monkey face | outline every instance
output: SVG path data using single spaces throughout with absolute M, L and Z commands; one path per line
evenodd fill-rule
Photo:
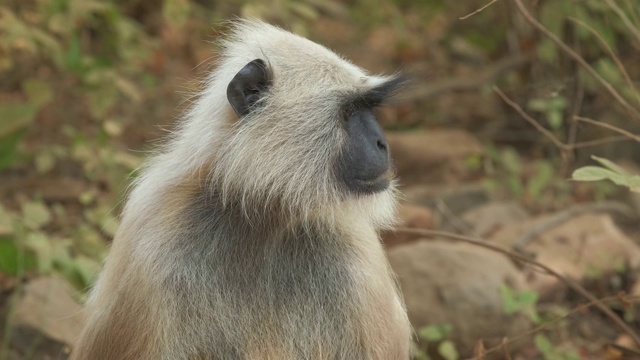
M 347 134 L 345 143 L 336 163 L 336 172 L 348 190 L 357 193 L 372 193 L 382 191 L 388 187 L 393 176 L 387 143 L 373 110 L 368 107 L 359 108 L 355 107 L 346 112 L 344 120 L 344 126 Z

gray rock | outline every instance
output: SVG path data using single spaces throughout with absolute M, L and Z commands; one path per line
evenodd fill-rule
M 520 314 L 507 315 L 500 288 L 505 285 L 517 293 L 528 289 L 522 274 L 506 257 L 491 251 L 469 245 L 436 240 L 432 241 L 421 240 L 410 244 L 396 247 L 390 250 L 389 257 L 393 269 L 397 275 L 407 307 L 410 320 L 416 330 L 429 325 L 450 325 L 454 327 L 450 337 L 463 357 L 471 355 L 475 344 L 482 339 L 487 347 L 498 344 L 502 338 L 523 333 L 532 326 L 528 318 Z
M 461 218 L 469 227 L 469 233 L 484 238 L 498 231 L 503 228 L 513 225 L 515 223 L 519 223 L 529 218 L 529 214 L 520 204 L 513 202 L 493 202 L 472 209 L 462 214 Z
M 425 182 L 440 182 L 459 181 L 469 176 L 473 171 L 466 162 L 470 156 L 481 156 L 483 152 L 483 146 L 474 136 L 464 130 L 433 130 L 428 132 L 390 132 L 385 134 L 387 138 L 397 171 L 402 183 L 407 184 Z
M 548 229 L 525 245 L 525 250 L 535 255 L 536 260 L 561 274 L 579 282 L 597 276 L 640 268 L 640 247 L 623 232 L 619 228 L 608 214 L 586 214 L 577 216 L 555 227 Z M 553 276 L 526 268 L 526 276 L 529 286 L 539 293 L 543 300 L 554 299 L 556 294 L 561 294 L 566 289 L 566 285 Z M 513 224 L 498 231 L 486 239 L 506 247 L 511 247 L 523 235 L 547 220 L 548 216 Z
M 70 295 L 72 290 L 66 283 L 59 279 L 52 277 L 44 277 L 33 280 L 26 285 L 22 296 L 16 309 L 16 323 L 22 326 L 34 329 L 51 339 L 71 346 L 78 337 L 83 325 L 84 319 L 82 309 Z

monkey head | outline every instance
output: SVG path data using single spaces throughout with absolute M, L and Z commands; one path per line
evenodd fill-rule
M 200 102 L 199 106 L 219 106 L 226 111 L 226 116 L 210 115 L 209 119 L 226 119 L 215 124 L 218 136 L 209 148 L 213 183 L 219 187 L 226 201 L 239 201 L 249 208 L 264 208 L 266 204 L 276 204 L 294 214 L 314 212 L 343 206 L 345 202 L 354 203 L 370 202 L 367 206 L 383 206 L 370 203 L 382 199 L 387 203 L 392 202 L 394 188 L 393 169 L 388 146 L 376 116 L 376 108 L 401 87 L 405 79 L 399 76 L 373 76 L 322 46 L 276 27 L 244 21 L 235 26 L 229 41 L 225 41 L 221 67 L 211 75 L 204 97 L 210 96 L 212 100 Z M 198 136 L 194 133 L 209 134 L 208 129 L 194 130 L 191 139 Z M 219 98 L 221 89 L 226 96 L 222 103 Z

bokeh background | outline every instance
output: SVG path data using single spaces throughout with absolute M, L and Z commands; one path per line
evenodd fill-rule
M 201 89 L 201 78 L 216 65 L 216 41 L 234 17 L 258 17 L 319 42 L 373 73 L 407 72 L 415 81 L 390 107 L 381 109 L 381 122 L 387 132 L 404 195 L 399 211 L 400 226 L 422 229 L 421 233 L 398 230 L 382 234 L 416 329 L 415 359 L 493 358 L 563 360 L 600 359 L 640 359 L 637 270 L 640 265 L 640 233 L 637 226 L 639 177 L 640 83 L 640 3 L 636 0 L 518 0 L 486 1 L 281 0 L 253 1 L 173 0 L 0 0 L 0 359 L 66 359 L 83 321 L 80 307 L 108 251 L 128 185 L 140 164 L 173 127 Z M 511 255 L 451 238 L 451 233 L 511 251 Z M 550 267 L 554 274 L 549 276 L 537 263 Z

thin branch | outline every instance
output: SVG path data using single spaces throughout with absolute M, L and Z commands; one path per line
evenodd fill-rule
M 438 199 L 435 204 L 436 208 L 443 217 L 446 220 L 460 233 L 466 234 L 477 235 L 471 232 L 473 229 L 453 212 L 443 199 Z
M 541 125 L 527 113 L 516 103 L 507 97 L 497 86 L 493 86 L 493 90 L 496 94 L 502 98 L 502 100 L 515 110 L 526 120 L 540 132 L 553 142 L 556 146 L 563 150 L 568 150 L 571 148 L 569 146 L 558 139 L 552 132 Z
M 634 140 L 638 141 L 639 137 L 614 126 L 610 125 L 586 118 L 577 116 L 573 116 L 574 122 L 580 120 L 586 122 L 590 122 L 596 125 L 609 128 L 625 135 L 622 136 L 614 136 L 602 139 L 580 142 L 573 144 L 566 144 L 559 140 L 553 133 L 542 126 L 519 106 L 519 105 L 509 98 L 498 88 L 494 85 L 493 89 L 502 99 L 506 103 L 522 116 L 526 120 L 547 137 L 559 148 L 564 151 L 572 150 L 600 145 L 615 142 L 627 140 Z
M 398 96 L 400 101 L 425 101 L 433 97 L 455 91 L 475 90 L 485 86 L 489 83 L 493 83 L 505 73 L 530 61 L 530 57 L 523 55 L 515 55 L 500 60 L 480 70 L 473 76 L 463 75 L 445 79 L 418 86 L 414 86 L 411 93 Z
M 578 121 L 573 118 L 581 112 L 583 104 L 585 90 L 582 75 L 579 67 L 575 67 L 574 71 L 575 80 L 573 92 L 573 99 L 571 109 L 571 115 L 568 122 L 569 124 L 568 134 L 566 140 L 568 146 L 575 150 L 576 148 L 576 141 L 578 134 Z M 564 151 L 560 153 L 562 162 L 559 173 L 567 176 L 569 168 L 575 159 L 575 151 Z
M 467 15 L 460 17 L 459 20 L 464 20 L 479 13 L 483 11 L 487 8 L 499 0 L 492 0 L 491 2 L 482 7 Z
M 591 119 L 586 117 L 576 116 L 575 119 L 584 122 L 600 127 L 608 129 L 623 135 L 635 141 L 640 142 L 640 136 L 618 127 L 604 122 Z
M 640 45 L 640 31 L 629 19 L 621 8 L 611 0 L 604 0 L 611 9 L 620 17 L 624 24 L 627 28 L 636 38 Z
M 628 12 L 633 19 L 634 25 L 635 28 L 637 26 L 634 24 L 640 24 L 640 20 L 639 15 L 640 17 L 640 11 L 637 11 L 637 6 L 636 6 L 630 2 L 633 1 L 637 1 L 635 0 L 625 0 L 627 7 Z
M 577 149 L 596 146 L 611 143 L 624 141 L 628 141 L 632 140 L 625 136 L 619 135 L 621 136 L 613 136 L 605 138 L 588 141 L 580 142 L 570 145 L 573 149 Z
M 515 3 L 519 11 L 530 24 L 552 41 L 564 52 L 580 65 L 604 87 L 615 100 L 619 103 L 635 118 L 640 119 L 640 111 L 628 103 L 620 93 L 614 88 L 612 84 L 607 81 L 583 58 L 560 39 L 539 22 L 531 15 L 523 4 L 521 0 L 513 0 Z
M 597 303 L 592 301 L 587 303 L 581 304 L 574 308 L 570 311 L 561 316 L 559 316 L 540 325 L 528 331 L 515 336 L 508 339 L 507 342 L 509 344 L 527 337 L 546 329 L 576 314 L 581 313 L 586 309 L 596 304 Z M 620 300 L 620 294 L 616 295 L 597 299 L 598 302 L 605 303 L 615 302 Z M 499 351 L 503 349 L 503 343 L 502 343 L 488 349 L 484 349 L 483 355 Z M 630 303 L 635 303 L 640 302 L 640 296 L 625 296 L 622 301 L 627 301 Z M 478 360 L 482 359 L 474 355 L 474 357 L 467 360 Z
M 612 201 L 607 201 L 603 202 L 576 205 L 555 214 L 543 220 L 521 235 L 513 243 L 512 248 L 516 251 L 523 253 L 527 253 L 526 247 L 538 236 L 561 225 L 574 217 L 588 213 L 598 213 L 602 212 L 619 214 L 629 219 L 637 219 L 637 214 L 630 207 L 623 203 Z
M 626 81 L 627 85 L 632 91 L 637 101 L 640 105 L 640 93 L 635 86 L 626 69 L 619 58 L 615 53 L 615 52 L 596 30 L 592 27 L 586 23 L 578 19 L 573 17 L 568 17 L 571 21 L 586 28 L 589 32 L 597 38 L 610 57 L 614 62 Z
M 488 249 L 505 255 L 515 260 L 529 264 L 544 271 L 554 277 L 558 279 L 584 298 L 591 302 L 613 322 L 633 339 L 636 344 L 640 345 L 640 337 L 619 317 L 614 312 L 577 282 L 563 275 L 546 265 L 510 250 L 501 247 L 486 241 L 480 238 L 475 238 L 441 231 L 409 228 L 398 228 L 397 231 L 421 236 L 442 237 Z

